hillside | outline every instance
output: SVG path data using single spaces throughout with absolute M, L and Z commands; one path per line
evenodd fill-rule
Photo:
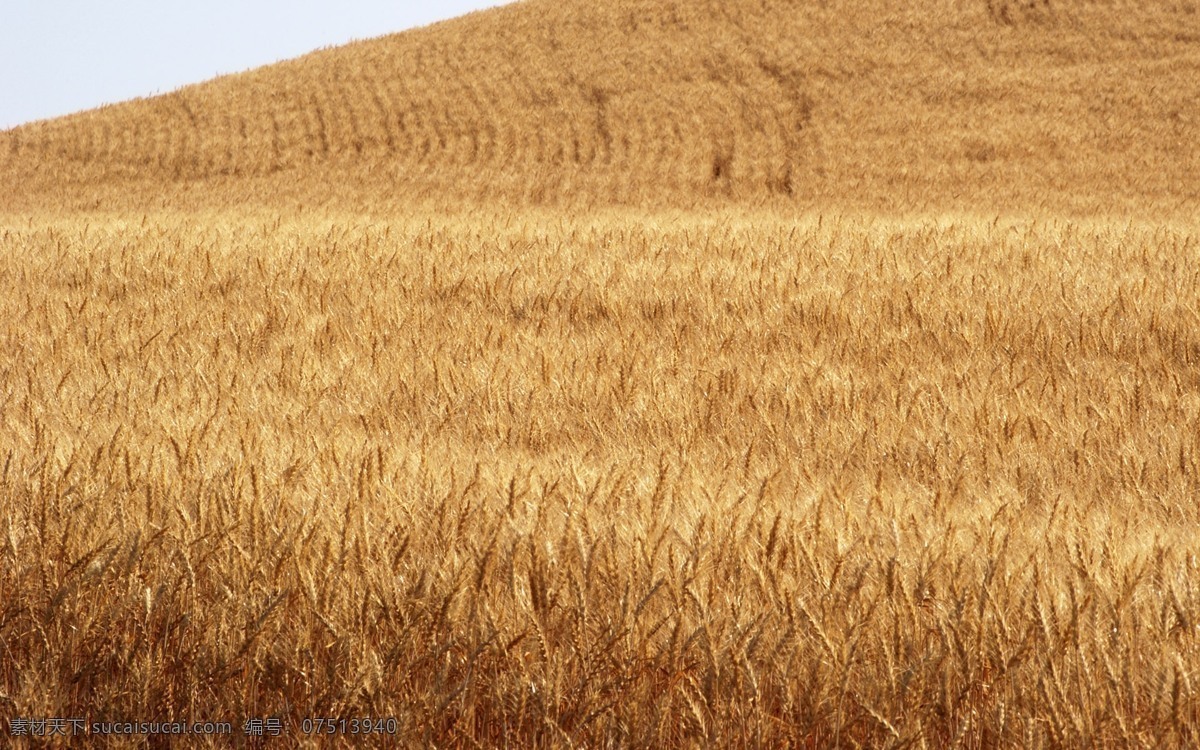
M 567 0 L 528 0 L 437 25 L 350 45 L 180 90 L 0 133 L 0 209 L 15 211 L 58 205 L 75 208 L 295 202 L 369 207 L 481 199 L 554 204 L 566 201 L 627 204 L 779 199 L 802 205 L 836 204 L 910 210 L 1055 208 L 1073 212 L 1180 212 L 1196 206 L 1200 191 L 1200 88 L 1200 13 L 1192 0 L 1144 4 L 1119 0 L 949 0 L 920 4 L 860 0 L 851 4 L 778 0 Z

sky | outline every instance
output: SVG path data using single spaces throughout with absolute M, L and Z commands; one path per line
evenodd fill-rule
M 420 26 L 505 2 L 495 0 L 219 0 L 0 0 L 0 129 L 143 96 L 169 92 L 184 85 L 302 55 L 313 50 Z

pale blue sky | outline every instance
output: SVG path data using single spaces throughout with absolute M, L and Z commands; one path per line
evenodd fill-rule
M 166 92 L 187 84 L 301 55 L 315 49 L 402 30 L 506 2 L 502 0 L 440 0 L 433 2 L 397 0 L 0 0 L 0 129 L 137 97 Z

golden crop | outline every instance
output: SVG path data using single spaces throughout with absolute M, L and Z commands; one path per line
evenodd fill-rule
M 949 211 L 1158 217 L 1200 212 L 1200 90 L 1200 18 L 1195 1 L 973 0 L 819 2 L 786 0 L 527 0 L 427 28 L 357 43 L 173 92 L 0 133 L 0 212 L 35 213 L 50 209 L 129 211 L 245 207 L 409 213 L 417 203 L 451 210 L 466 204 L 693 207 L 699 204 L 776 202 L 819 212 L 857 209 L 933 214 Z
M 868 217 L 724 213 L 657 217 L 616 210 L 586 218 L 476 214 L 367 223 L 178 215 L 33 223 L 4 229 L 2 388 L 2 699 L 7 714 L 207 720 L 278 714 L 298 727 L 304 716 L 397 716 L 406 745 L 559 745 L 1177 746 L 1197 743 L 1197 568 L 1200 279 L 1183 258 L 1196 250 L 1195 227 L 947 219 L 907 222 Z
M 174 738 L 184 746 L 258 745 L 241 730 L 246 719 L 281 719 L 279 746 L 480 747 L 1200 747 L 1200 293 L 1198 20 L 1195 3 L 1070 0 L 815 3 L 778 0 L 530 0 L 425 29 L 351 45 L 157 97 L 0 132 L 0 732 L 12 742 L 14 718 L 63 717 L 98 722 L 231 722 L 234 736 Z M 306 718 L 395 718 L 397 735 L 308 734 Z M 167 746 L 168 737 L 91 738 L 102 745 Z

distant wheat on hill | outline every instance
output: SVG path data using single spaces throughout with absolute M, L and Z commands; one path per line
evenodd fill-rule
M 778 0 L 620 0 L 605 3 L 530 0 L 415 31 L 350 45 L 161 96 L 16 129 L 0 135 L 0 174 L 14 187 L 0 205 L 22 206 L 22 194 L 65 191 L 80 205 L 120 203 L 107 183 L 123 184 L 127 195 L 162 199 L 163 182 L 213 203 L 222 195 L 272 202 L 290 195 L 305 203 L 336 201 L 355 206 L 470 197 L 526 202 L 685 203 L 701 199 L 784 197 L 797 204 L 831 199 L 897 207 L 990 205 L 1176 209 L 1196 202 L 1200 159 L 1186 144 L 1200 141 L 1200 17 L 1193 2 L 1133 2 L 949 0 L 912 6 L 881 2 L 825 3 Z M 217 192 L 195 188 L 197 180 L 223 185 Z

